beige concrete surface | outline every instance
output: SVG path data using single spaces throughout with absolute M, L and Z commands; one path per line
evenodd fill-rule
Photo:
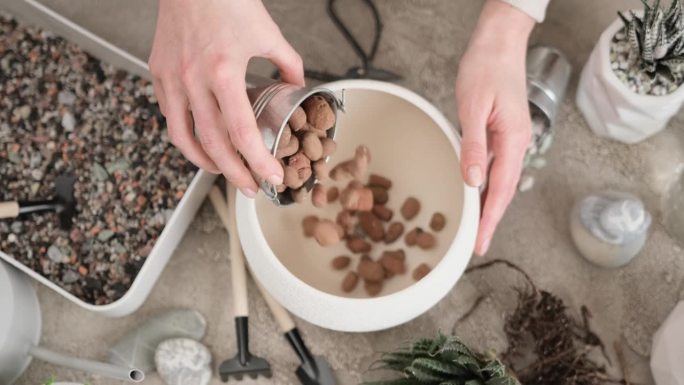
M 616 10 L 638 5 L 637 0 L 555 0 L 549 9 L 547 21 L 536 28 L 531 42 L 555 45 L 568 55 L 574 67 L 570 90 L 558 118 L 556 139 L 547 167 L 538 172 L 534 189 L 515 198 L 495 238 L 488 258 L 507 258 L 523 266 L 540 286 L 557 293 L 576 306 L 586 304 L 594 315 L 593 324 L 608 346 L 619 340 L 624 344 L 631 382 L 653 384 L 647 367 L 651 336 L 676 303 L 684 298 L 684 255 L 680 245 L 668 235 L 660 223 L 661 182 L 684 146 L 684 118 L 681 114 L 673 120 L 668 130 L 639 145 L 627 146 L 603 140 L 591 134 L 573 102 L 578 74 L 600 32 L 616 17 Z M 199 309 L 208 319 L 209 331 L 205 341 L 217 362 L 234 354 L 234 345 L 226 235 L 206 203 L 144 306 L 134 315 L 120 319 L 107 319 L 85 312 L 43 287 L 39 289 L 44 321 L 43 342 L 46 346 L 86 357 L 105 358 L 108 345 L 145 317 L 167 308 L 183 306 Z M 377 0 L 385 25 L 385 37 L 378 52 L 376 64 L 405 75 L 401 84 L 428 97 L 455 123 L 452 81 L 481 6 L 480 0 Z M 448 331 L 479 294 L 497 293 L 455 331 L 480 348 L 506 349 L 500 325 L 513 283 L 520 282 L 508 270 L 498 269 L 463 277 L 452 292 L 431 311 L 410 323 L 387 331 L 365 334 L 332 333 L 298 320 L 304 336 L 315 353 L 327 356 L 343 385 L 373 377 L 366 370 L 379 351 L 390 349 L 413 337 L 432 334 L 439 330 Z M 574 249 L 569 234 L 567 217 L 572 204 L 585 193 L 606 188 L 622 189 L 642 195 L 655 218 L 650 238 L 642 254 L 629 265 L 619 270 L 600 270 L 582 259 Z M 342 71 L 357 60 L 325 15 L 324 0 L 266 0 L 266 4 L 283 31 L 311 68 Z M 81 24 L 142 58 L 146 58 L 153 37 L 156 9 L 155 0 L 43 0 Z M 251 295 L 253 352 L 268 356 L 276 371 L 273 380 L 246 383 L 295 384 L 296 359 L 280 336 L 260 297 Z M 17 384 L 36 385 L 53 374 L 60 380 L 75 380 L 104 385 L 119 383 L 35 362 Z M 369 29 L 358 0 L 345 0 L 348 16 L 358 21 L 360 34 L 367 36 Z M 145 384 L 161 384 L 157 376 L 152 374 Z M 619 375 L 614 354 L 610 372 Z

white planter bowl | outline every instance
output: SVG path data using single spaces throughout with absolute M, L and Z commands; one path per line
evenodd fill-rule
M 359 143 L 370 147 L 372 158 L 370 171 L 384 175 L 393 180 L 388 207 L 395 210 L 395 218 L 400 218 L 399 207 L 408 196 L 413 195 L 421 200 L 422 208 L 418 217 L 406 224 L 406 232 L 417 225 L 427 229 L 430 218 L 435 211 L 442 211 L 447 216 L 447 227 L 437 234 L 438 246 L 430 252 L 406 247 L 401 239 L 386 248 L 376 244 L 370 255 L 377 259 L 382 251 L 404 248 L 407 254 L 408 274 L 388 279 L 379 297 L 368 298 L 361 282 L 350 294 L 342 293 L 340 285 L 346 271 L 332 271 L 329 260 L 340 254 L 352 255 L 342 244 L 324 249 L 302 234 L 301 219 L 309 213 L 333 219 L 340 208 L 337 204 L 322 210 L 313 208 L 309 203 L 283 208 L 276 208 L 262 196 L 252 201 L 238 193 L 236 210 L 239 236 L 250 267 L 256 277 L 277 300 L 294 314 L 311 323 L 334 330 L 360 332 L 384 329 L 404 323 L 425 312 L 447 294 L 462 274 L 472 254 L 477 232 L 480 208 L 478 191 L 464 184 L 459 166 L 460 141 L 454 129 L 443 115 L 425 99 L 406 89 L 388 83 L 364 80 L 349 80 L 323 85 L 336 93 L 344 90 L 345 112 L 340 115 L 337 133 L 338 150 L 331 161 L 331 165 L 350 157 Z M 433 271 L 417 283 L 411 279 L 411 270 L 424 261 L 433 267 Z M 355 269 L 359 256 L 355 255 L 350 269 Z
M 602 33 L 582 71 L 576 97 L 576 103 L 592 131 L 597 135 L 626 143 L 634 143 L 644 140 L 665 128 L 671 117 L 678 112 L 684 100 L 684 86 L 670 94 L 662 96 L 642 95 L 634 92 L 616 76 L 611 67 L 610 54 L 610 43 L 614 36 L 623 26 L 623 22 L 618 18 Z

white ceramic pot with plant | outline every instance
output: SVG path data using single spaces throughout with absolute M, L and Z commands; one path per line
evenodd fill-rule
M 681 0 L 673 0 L 667 11 L 662 9 L 657 1 L 652 7 L 645 2 L 643 12 L 630 11 L 628 16 L 618 13 L 620 17 L 605 30 L 594 48 L 582 72 L 575 101 L 591 129 L 598 135 L 626 143 L 634 143 L 644 140 L 665 128 L 669 120 L 680 108 L 684 100 L 684 50 L 684 23 Z

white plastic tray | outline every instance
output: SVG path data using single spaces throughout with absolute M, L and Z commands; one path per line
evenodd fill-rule
M 128 291 L 118 300 L 106 305 L 93 305 L 83 301 L 16 260 L 12 257 L 0 251 L 0 258 L 15 266 L 40 282 L 68 299 L 82 308 L 111 317 L 125 316 L 135 311 L 143 304 L 195 215 L 217 176 L 199 170 L 158 239 L 151 252 Z M 8 12 L 24 22 L 44 28 L 75 43 L 100 60 L 150 80 L 147 64 L 141 60 L 106 41 L 45 6 L 33 0 L 13 0 L 6 2 L 0 2 L 0 9 Z

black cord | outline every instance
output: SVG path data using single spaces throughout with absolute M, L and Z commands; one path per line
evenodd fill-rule
M 373 61 L 377 51 L 382 34 L 383 25 L 377 8 L 372 0 L 363 0 L 370 10 L 373 17 L 375 26 L 374 31 L 375 35 L 373 41 L 370 52 L 366 53 L 349 29 L 340 18 L 335 7 L 336 0 L 328 0 L 328 15 L 362 61 L 363 72 L 367 74 L 371 62 Z
M 325 82 L 351 78 L 369 78 L 387 81 L 400 80 L 401 76 L 389 71 L 372 67 L 372 63 L 377 53 L 383 30 L 383 25 L 380 14 L 373 0 L 363 0 L 363 3 L 367 6 L 371 13 L 374 21 L 374 37 L 372 42 L 370 51 L 367 53 L 345 23 L 341 19 L 338 14 L 335 6 L 336 0 L 328 0 L 327 5 L 327 11 L 328 15 L 336 27 L 341 33 L 347 42 L 352 48 L 361 61 L 361 66 L 351 67 L 342 75 L 321 71 L 309 69 L 305 69 L 305 77 Z M 278 79 L 278 72 L 276 69 L 271 77 Z

